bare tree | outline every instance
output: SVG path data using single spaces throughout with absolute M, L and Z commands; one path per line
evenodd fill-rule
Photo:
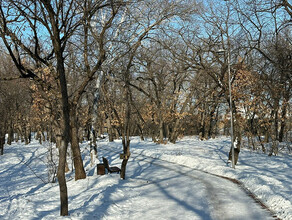
M 39 67 L 48 67 L 56 80 L 60 90 L 60 100 L 62 104 L 62 118 L 63 122 L 62 141 L 62 145 L 59 149 L 59 155 L 58 178 L 60 187 L 61 209 L 61 215 L 68 215 L 68 200 L 65 176 L 65 168 L 67 147 L 71 137 L 70 116 L 70 107 L 67 84 L 66 73 L 66 50 L 69 40 L 83 23 L 86 23 L 86 19 L 92 17 L 98 9 L 111 5 L 114 2 L 100 1 L 96 2 L 88 1 L 65 1 L 61 0 L 54 3 L 49 1 L 41 0 L 32 2 L 20 1 L 1 1 L 0 10 L 1 14 L 0 27 L 0 31 L 1 37 L 6 48 L 12 59 L 19 71 L 20 77 L 33 79 L 37 83 L 49 89 L 50 85 L 44 82 L 37 71 Z M 71 144 L 74 155 L 74 160 L 76 172 L 75 179 L 85 178 L 85 174 L 80 153 L 78 146 Z M 79 91 L 83 90 L 89 80 L 93 76 L 89 76 L 82 85 Z M 75 128 L 73 120 L 72 128 Z M 74 99 L 73 103 L 77 102 Z
M 269 120 L 266 124 L 270 124 L 265 129 L 266 142 L 270 138 L 274 141 L 283 141 L 286 125 L 286 120 L 289 107 L 289 101 L 291 97 L 291 79 L 290 75 L 291 63 L 291 44 L 289 32 L 291 29 L 291 4 L 287 1 L 267 1 L 263 2 L 254 0 L 255 1 L 245 1 L 246 7 L 242 6 L 239 1 L 235 4 L 242 31 L 249 44 L 250 49 L 252 49 L 254 54 L 255 54 L 254 59 L 257 63 L 253 66 L 254 70 L 260 72 L 258 79 L 262 81 L 263 88 L 265 91 L 262 95 L 268 105 L 267 108 L 271 110 L 267 112 Z

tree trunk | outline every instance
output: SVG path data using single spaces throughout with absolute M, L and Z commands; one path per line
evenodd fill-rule
M 207 135 L 209 137 L 211 137 L 214 131 L 214 129 L 215 125 L 214 127 L 215 123 L 216 125 L 217 115 L 215 115 L 216 109 L 218 104 L 215 100 L 215 102 L 212 106 L 212 108 L 209 115 L 209 125 Z
M 235 146 L 240 152 L 242 140 L 242 127 L 240 119 L 241 115 L 236 112 L 238 111 L 233 111 L 235 112 L 234 129 L 234 141 L 236 141 L 236 146 Z
M 36 140 L 40 141 L 39 142 L 39 144 L 42 144 L 42 133 L 40 129 L 42 128 L 39 128 L 38 132 L 37 130 Z
M 2 142 L 2 138 L 0 141 L 0 155 L 3 155 L 4 153 L 4 143 Z
M 42 128 L 41 134 L 43 143 L 44 142 L 46 141 L 46 138 L 44 130 Z
M 11 123 L 8 127 L 8 137 L 7 144 L 10 145 L 11 145 L 14 139 L 14 138 L 13 135 L 14 137 L 13 133 L 14 135 L 13 128 L 12 124 Z
M 125 179 L 126 175 L 126 168 L 128 160 L 129 159 L 123 159 L 122 163 L 121 168 L 120 178 Z
M 283 108 L 282 111 L 280 125 L 279 138 L 279 142 L 283 142 L 284 137 L 284 133 L 286 125 L 286 119 L 287 107 L 288 107 L 286 103 L 288 103 L 285 98 L 282 108 Z
M 201 117 L 199 135 L 200 140 L 204 140 L 205 139 L 206 131 L 206 116 L 205 107 L 204 107 L 204 111 L 201 112 L 201 116 L 200 119 Z M 206 105 L 202 105 L 204 106 Z
M 82 159 L 80 151 L 78 136 L 78 127 L 76 107 L 76 102 L 74 107 L 72 106 L 70 114 L 71 116 L 71 148 L 73 156 L 73 160 L 75 169 L 75 180 L 84 179 L 86 178 L 86 174 L 84 168 Z
M 178 119 L 177 117 L 174 123 L 174 126 L 170 135 L 170 142 L 175 144 L 179 135 L 179 132 L 181 124 L 181 120 L 178 116 Z M 180 110 L 180 114 L 183 114 L 185 111 L 186 107 L 187 107 L 191 97 L 191 93 L 189 93 L 186 98 L 183 104 L 181 109 Z
M 96 133 L 93 127 L 91 127 L 90 132 L 90 150 L 91 164 L 90 162 L 91 166 L 91 167 L 95 165 L 95 162 L 98 156 L 97 155 L 97 154 Z
M 123 146 L 123 152 L 125 156 L 126 154 L 126 156 L 123 160 L 122 162 L 121 169 L 120 177 L 123 179 L 125 179 L 126 175 L 126 168 L 128 160 L 130 156 L 130 140 L 128 135 L 124 136 L 123 136 L 122 140 Z
M 5 138 L 5 133 L 0 127 L 0 155 L 3 155 L 4 154 L 4 150 Z
M 176 143 L 179 133 L 178 132 L 180 123 L 180 119 L 177 118 L 175 121 L 174 126 L 171 133 L 170 138 L 170 142 L 174 144 Z
M 15 141 L 18 142 L 20 138 L 20 134 L 19 130 L 17 130 L 15 138 Z
M 62 146 L 63 143 L 64 145 L 62 138 L 62 136 L 61 129 L 56 129 L 57 134 L 56 137 L 56 147 L 58 150 L 60 155 L 60 149 Z M 67 161 L 67 156 L 66 154 L 65 167 L 65 173 L 69 172 L 70 171 Z
M 271 117 L 274 118 L 274 134 L 271 135 L 275 137 L 274 139 L 276 140 L 279 140 L 279 129 L 278 131 L 279 123 L 279 119 L 278 115 L 279 107 L 279 100 L 277 99 L 275 99 L 274 102 L 273 110 L 271 114 Z
M 263 154 L 264 153 L 266 153 L 266 151 L 263 141 L 262 142 L 261 137 L 262 136 L 258 135 L 259 140 L 262 147 Z
M 234 115 L 233 124 L 233 140 L 232 140 L 234 144 L 236 161 L 237 163 L 238 156 L 240 152 L 241 147 L 242 137 L 241 133 L 242 131 L 240 123 L 240 115 L 238 114 L 237 113 L 235 106 L 235 104 L 234 103 L 233 110 L 233 117 Z M 232 153 L 232 146 L 230 149 L 229 155 L 233 154 Z
M 137 125 L 140 135 L 140 138 L 143 142 L 145 140 L 144 137 L 143 130 L 140 124 L 138 122 Z
M 110 120 L 109 116 L 107 119 L 107 127 L 109 139 L 109 142 L 113 142 L 114 141 L 114 137 L 113 130 Z
M 58 27 L 53 26 L 54 33 L 57 34 L 53 40 L 55 53 L 57 58 L 57 71 L 59 79 L 61 92 L 62 109 L 63 117 L 63 141 L 59 149 L 59 162 L 57 174 L 58 178 L 60 194 L 61 207 L 60 208 L 60 216 L 68 216 L 68 197 L 66 180 L 65 175 L 66 160 L 67 150 L 70 139 L 70 114 L 69 101 L 67 89 L 67 83 L 65 73 L 65 66 L 64 68 L 65 62 L 63 56 L 63 50 L 61 46 L 61 42 L 59 34 Z
M 24 137 L 26 146 L 27 145 L 30 143 L 30 138 L 31 140 L 30 135 L 31 131 L 30 126 L 26 126 L 25 128 Z
M 102 137 L 102 136 L 104 133 L 103 128 L 104 130 L 104 125 L 103 121 L 101 121 L 97 124 L 99 125 L 98 132 L 98 137 Z
M 154 121 L 150 127 L 150 129 L 151 137 L 153 142 L 157 142 L 156 137 L 156 127 Z
M 125 88 L 124 92 L 125 102 L 125 111 L 124 118 L 125 120 L 124 125 L 122 131 L 122 136 L 123 152 L 125 157 L 122 162 L 121 169 L 120 177 L 123 179 L 125 179 L 126 175 L 126 168 L 128 160 L 130 156 L 130 128 L 131 108 L 131 97 L 130 90 L 129 85 L 130 87 L 129 71 L 130 65 L 128 65 L 128 68 L 125 74 Z
M 19 139 L 22 141 L 20 142 L 24 142 L 24 136 L 23 127 L 19 124 L 17 128 L 16 128 L 18 135 L 19 133 Z
M 163 122 L 161 114 L 158 115 L 160 115 L 159 124 L 159 143 L 162 144 L 164 143 L 163 126 Z
M 66 141 L 63 140 L 61 145 L 59 148 L 59 162 L 57 174 L 59 186 L 60 196 L 61 207 L 60 208 L 60 215 L 63 216 L 69 215 L 68 214 L 68 197 L 66 181 L 65 174 L 66 155 L 67 148 L 66 147 Z

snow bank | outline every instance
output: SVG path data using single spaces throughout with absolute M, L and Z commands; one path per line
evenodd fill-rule
M 291 155 L 269 156 L 265 154 L 256 152 L 243 148 L 241 150 L 238 163 L 235 170 L 226 164 L 231 143 L 229 137 L 222 137 L 205 141 L 201 141 L 195 137 L 186 137 L 174 144 L 157 145 L 149 141 L 145 142 L 141 142 L 138 138 L 133 138 L 132 143 L 132 152 L 139 153 L 156 158 L 158 158 L 215 174 L 237 179 L 243 183 L 245 187 L 255 194 L 256 196 L 282 219 L 288 220 L 292 219 L 292 159 Z

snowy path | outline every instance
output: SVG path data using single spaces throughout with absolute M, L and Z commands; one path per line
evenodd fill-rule
M 235 184 L 227 180 L 180 165 L 157 159 L 150 160 L 149 157 L 133 155 L 134 159 L 128 166 L 136 166 L 132 163 L 138 162 L 142 166 L 150 166 L 151 174 L 144 169 L 139 177 L 158 185 L 163 183 L 164 187 L 163 192 L 168 195 L 169 188 L 171 188 L 169 194 L 176 191 L 176 193 L 170 197 L 170 200 L 177 202 L 175 216 L 169 216 L 164 219 L 177 219 L 179 210 L 182 210 L 182 216 L 186 219 L 214 219 L 221 220 L 234 219 L 238 220 L 255 219 L 273 219 L 270 213 L 263 209 L 239 187 Z M 203 204 L 196 204 L 198 200 Z M 202 210 L 196 206 L 203 207 L 203 210 Z M 189 198 L 189 203 L 185 198 Z M 185 193 L 185 197 L 181 196 Z M 190 213 L 187 216 L 186 213 Z

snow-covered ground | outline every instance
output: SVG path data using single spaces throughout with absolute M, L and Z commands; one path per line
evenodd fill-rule
M 128 163 L 126 180 L 121 180 L 117 174 L 97 176 L 95 167 L 91 167 L 88 146 L 83 143 L 82 150 L 87 177 L 83 180 L 75 181 L 72 173 L 67 174 L 69 199 L 69 217 L 59 217 L 59 189 L 57 183 L 48 183 L 48 170 L 47 156 L 49 144 L 39 145 L 36 141 L 29 145 L 18 143 L 5 147 L 3 156 L 0 156 L 0 219 L 124 219 L 247 219 L 270 219 L 270 214 L 264 210 L 249 197 L 244 195 L 243 190 L 233 183 L 208 173 L 229 177 L 239 180 L 249 190 L 253 193 L 276 214 L 279 218 L 287 220 L 292 219 L 292 157 L 288 155 L 281 155 L 274 157 L 244 149 L 240 152 L 239 162 L 235 170 L 226 165 L 227 154 L 230 147 L 230 138 L 222 137 L 202 142 L 195 137 L 187 137 L 174 144 L 158 145 L 149 141 L 140 141 L 139 138 L 133 137 L 131 143 L 131 157 Z M 100 162 L 102 156 L 106 156 L 112 166 L 120 166 L 121 161 L 118 156 L 122 148 L 120 140 L 110 143 L 106 139 L 98 141 L 98 157 Z

